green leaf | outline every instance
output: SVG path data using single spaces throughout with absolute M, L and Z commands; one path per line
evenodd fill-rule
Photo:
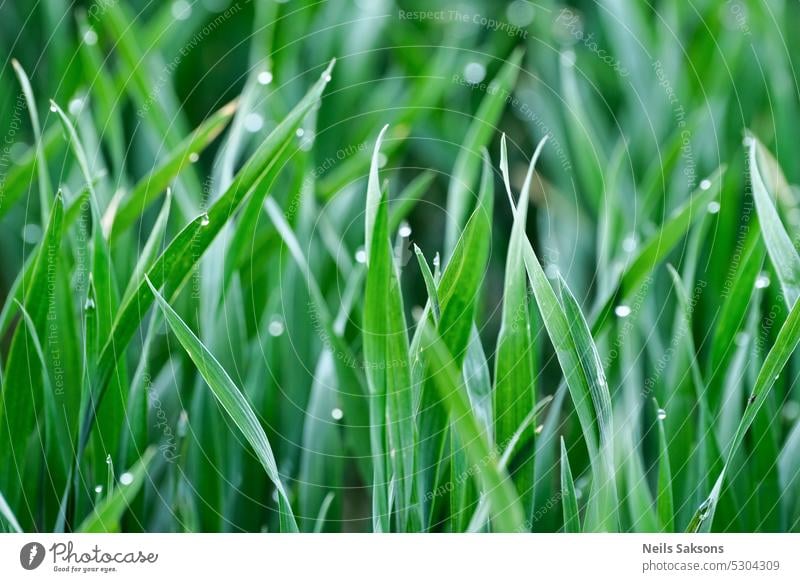
M 674 533 L 674 509 L 672 475 L 668 447 L 664 425 L 665 415 L 654 398 L 654 403 L 656 411 L 656 419 L 658 430 L 658 446 L 659 454 L 658 459 L 657 502 L 657 511 L 662 532 Z
M 288 497 L 280 477 L 272 449 L 263 428 L 248 401 L 214 357 L 156 289 L 146 276 L 146 281 L 163 312 L 170 328 L 199 371 L 217 400 L 251 446 L 270 480 L 278 491 L 282 531 L 297 532 L 297 527 Z
M 494 439 L 502 448 L 523 420 L 536 405 L 536 384 L 535 347 L 529 303 L 529 298 L 523 254 L 528 201 L 528 196 L 522 196 L 516 212 L 517 218 L 513 224 L 507 256 L 501 326 L 497 341 L 495 360 L 493 403 Z M 510 470 L 527 516 L 531 516 L 533 511 L 534 467 L 534 455 L 532 454 Z M 501 166 L 508 197 L 514 200 L 510 189 L 505 136 L 503 136 L 501 147 Z M 536 162 L 546 141 L 546 136 L 537 147 L 527 173 L 523 193 L 529 190 Z
M 565 445 L 563 435 L 560 440 L 561 446 L 561 494 L 564 524 L 564 531 L 567 533 L 580 533 L 581 531 L 579 511 L 574 482 Z
M 792 307 L 800 294 L 800 257 L 782 223 L 772 200 L 774 194 L 768 193 L 759 164 L 758 150 L 764 148 L 754 136 L 749 136 L 748 157 L 753 196 L 758 214 L 762 235 L 769 255 L 782 286 L 785 301 L 788 308 Z
M 415 428 L 413 418 L 409 354 L 409 342 L 400 285 L 388 228 L 388 202 L 380 190 L 378 179 L 378 159 L 384 129 L 376 142 L 368 186 L 366 230 L 367 267 L 362 336 L 367 380 L 370 391 L 370 413 L 373 436 L 373 462 L 376 467 L 374 489 L 374 496 L 384 495 L 380 488 L 389 489 L 382 470 L 388 452 L 391 459 L 392 477 L 396 482 L 399 529 L 404 532 L 413 489 Z M 388 531 L 388 517 L 379 513 L 374 516 L 376 530 Z M 379 433 L 386 423 L 388 440 Z

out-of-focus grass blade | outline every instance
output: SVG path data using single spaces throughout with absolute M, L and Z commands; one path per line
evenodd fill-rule
M 460 150 L 450 178 L 447 200 L 447 214 L 448 218 L 445 243 L 446 254 L 449 254 L 456 245 L 471 204 L 473 185 L 478 177 L 479 167 L 477 163 L 478 156 L 483 156 L 482 150 L 487 147 L 490 140 L 495 133 L 497 124 L 505 108 L 507 97 L 512 91 L 516 82 L 523 53 L 522 48 L 517 48 L 505 62 L 495 78 L 490 85 L 469 128 Z
M 124 513 L 136 497 L 148 476 L 147 470 L 155 454 L 155 447 L 150 447 L 129 471 L 120 475 L 120 484 L 101 501 L 78 527 L 78 533 L 111 533 L 120 531 L 120 521 Z
M 112 244 L 129 229 L 160 193 L 166 189 L 172 180 L 202 152 L 224 129 L 235 112 L 237 104 L 235 101 L 226 105 L 212 115 L 174 148 L 170 152 L 161 164 L 139 180 L 128 195 L 124 199 L 114 214 L 110 239 Z
M 168 223 L 171 206 L 172 197 L 171 192 L 168 187 L 162 207 L 149 235 L 131 276 L 127 287 L 123 295 L 122 303 L 125 303 L 135 291 L 142 282 L 145 274 L 159 255 Z
M 22 529 L 11 508 L 2 493 L 0 491 L 0 515 L 11 530 L 17 533 L 22 533 Z
M 24 94 L 34 134 L 36 159 L 36 167 L 39 186 L 39 190 L 42 224 L 46 222 L 50 209 L 50 197 L 52 192 L 48 172 L 48 168 L 42 138 L 42 132 L 37 110 L 37 106 L 29 78 L 17 60 L 11 59 L 12 66 L 18 78 Z
M 0 181 L 0 219 L 13 208 L 15 203 L 27 192 L 34 175 L 37 171 L 37 147 L 33 146 L 27 150 L 9 170 L 4 180 Z M 45 131 L 42 140 L 42 147 L 45 159 L 57 158 L 61 154 L 63 147 L 63 141 L 60 130 L 55 127 L 51 127 Z
M 297 527 L 287 494 L 282 483 L 271 447 L 263 428 L 247 400 L 215 358 L 155 288 L 147 277 L 146 281 L 163 312 L 170 328 L 197 368 L 218 401 L 250 445 L 264 468 L 268 477 L 278 491 L 282 531 L 297 531 Z
M 561 451 L 561 477 L 560 475 L 562 505 L 564 520 L 564 531 L 567 533 L 580 533 L 581 529 L 579 511 L 574 482 L 571 470 L 563 436 L 560 441 Z
M 440 394 L 471 465 L 474 466 L 482 493 L 486 495 L 489 506 L 494 530 L 505 532 L 524 531 L 525 521 L 520 501 L 507 474 L 499 468 L 492 453 L 487 434 L 473 414 L 462 380 L 458 364 L 454 361 L 443 340 L 428 322 L 424 322 L 423 339 L 423 349 L 426 355 L 432 379 Z
M 700 505 L 686 529 L 691 532 L 710 530 L 721 492 L 724 485 L 727 470 L 741 445 L 757 414 L 766 401 L 777 379 L 800 341 L 800 303 L 795 302 L 786 320 L 779 331 L 774 344 L 767 355 L 757 377 L 754 388 L 732 441 L 729 446 L 721 472 L 707 499 Z
M 800 257 L 782 223 L 772 200 L 772 196 L 767 190 L 759 164 L 757 151 L 763 147 L 755 136 L 749 136 L 748 159 L 753 195 L 765 244 L 772 263 L 780 280 L 784 295 L 784 299 L 788 308 L 792 307 L 800 294 Z

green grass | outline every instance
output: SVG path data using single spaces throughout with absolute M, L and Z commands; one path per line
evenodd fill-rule
M 798 144 L 791 130 L 800 118 L 793 63 L 800 50 L 790 30 L 800 11 L 792 2 L 746 5 L 710 0 L 689 7 L 637 3 L 465 2 L 456 17 L 410 19 L 417 2 L 194 3 L 185 20 L 176 19 L 170 3 L 112 2 L 72 7 L 55 0 L 35 6 L 3 6 L 0 41 L 6 57 L 0 76 L 0 475 L 0 531 L 541 532 L 651 531 L 800 532 L 800 355 L 800 224 Z M 490 30 L 481 18 L 509 25 Z

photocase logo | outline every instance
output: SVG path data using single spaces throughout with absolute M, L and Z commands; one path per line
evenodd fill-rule
M 37 542 L 29 542 L 23 546 L 20 552 L 20 562 L 23 568 L 27 570 L 33 570 L 40 566 L 44 559 L 46 552 L 44 546 Z

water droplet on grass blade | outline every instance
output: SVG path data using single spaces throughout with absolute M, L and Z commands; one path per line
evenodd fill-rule
M 101 494 L 103 490 L 103 486 L 101 485 L 97 485 L 94 489 L 94 490 L 96 494 Z
M 713 201 L 708 203 L 707 208 L 707 212 L 710 214 L 718 214 L 721 208 L 721 207 L 720 203 L 716 201 Z
M 244 120 L 244 127 L 247 131 L 251 133 L 255 133 L 262 129 L 264 122 L 263 117 L 258 113 L 252 112 L 247 115 Z
M 343 417 L 343 411 L 339 408 L 333 408 L 331 411 L 331 417 L 335 420 L 341 420 Z
M 399 236 L 405 238 L 409 237 L 411 235 L 412 231 L 410 225 L 406 222 L 404 221 L 400 226 L 398 232 Z
M 667 415 L 666 411 L 662 408 L 659 408 L 657 412 L 657 416 L 659 420 L 663 420 L 666 419 Z
M 699 185 L 700 189 L 705 191 L 706 190 L 710 189 L 712 183 L 711 181 L 707 179 L 702 179 Z
M 132 473 L 128 472 L 123 472 L 120 476 L 119 480 L 121 485 L 126 486 L 130 485 L 133 481 L 133 477 Z
M 614 311 L 617 316 L 621 318 L 624 318 L 630 315 L 632 311 L 630 307 L 626 305 L 619 305 L 615 307 Z
M 762 273 L 756 278 L 755 286 L 757 289 L 761 289 L 769 287 L 771 281 L 769 277 L 766 273 Z
M 200 221 L 200 225 L 203 226 L 207 226 L 210 224 L 210 220 L 209 216 L 207 212 L 206 212 L 202 214 Z
M 98 39 L 97 33 L 92 28 L 88 28 L 85 32 L 83 38 L 84 42 L 91 47 L 97 43 Z
M 268 331 L 271 336 L 276 337 L 281 336 L 284 332 L 285 328 L 283 320 L 280 316 L 277 315 L 273 317 L 268 326 Z
M 90 311 L 88 312 L 94 311 L 95 307 L 96 307 L 94 299 L 91 297 L 87 297 L 87 298 L 84 304 L 84 311 Z M 107 459 L 107 462 L 110 462 L 110 455 Z
M 484 66 L 477 62 L 469 62 L 464 69 L 464 79 L 471 84 L 478 84 L 486 77 L 486 70 Z
M 622 245 L 624 251 L 628 253 L 632 252 L 636 249 L 638 244 L 637 240 L 636 235 L 632 234 L 624 238 Z
M 22 230 L 22 238 L 25 243 L 29 244 L 33 244 L 37 243 L 41 239 L 42 233 L 41 227 L 37 224 L 33 223 L 29 223 L 24 226 Z
M 69 102 L 68 106 L 68 110 L 70 114 L 74 116 L 78 116 L 83 108 L 84 102 L 84 98 L 74 98 Z
M 195 152 L 193 152 L 189 154 L 189 158 L 190 163 L 196 163 L 199 159 L 199 154 Z
M 262 71 L 258 74 L 257 79 L 258 83 L 262 85 L 268 85 L 272 82 L 273 78 L 273 74 L 269 71 Z
M 364 249 L 360 248 L 356 251 L 355 255 L 355 259 L 358 263 L 363 264 L 367 263 L 366 262 L 366 253 Z
M 171 7 L 171 13 L 173 17 L 177 20 L 185 20 L 189 18 L 192 12 L 192 8 L 190 4 L 185 0 L 176 0 Z
M 295 133 L 297 137 L 303 137 L 304 133 L 305 135 L 305 130 L 302 128 L 298 128 Z

